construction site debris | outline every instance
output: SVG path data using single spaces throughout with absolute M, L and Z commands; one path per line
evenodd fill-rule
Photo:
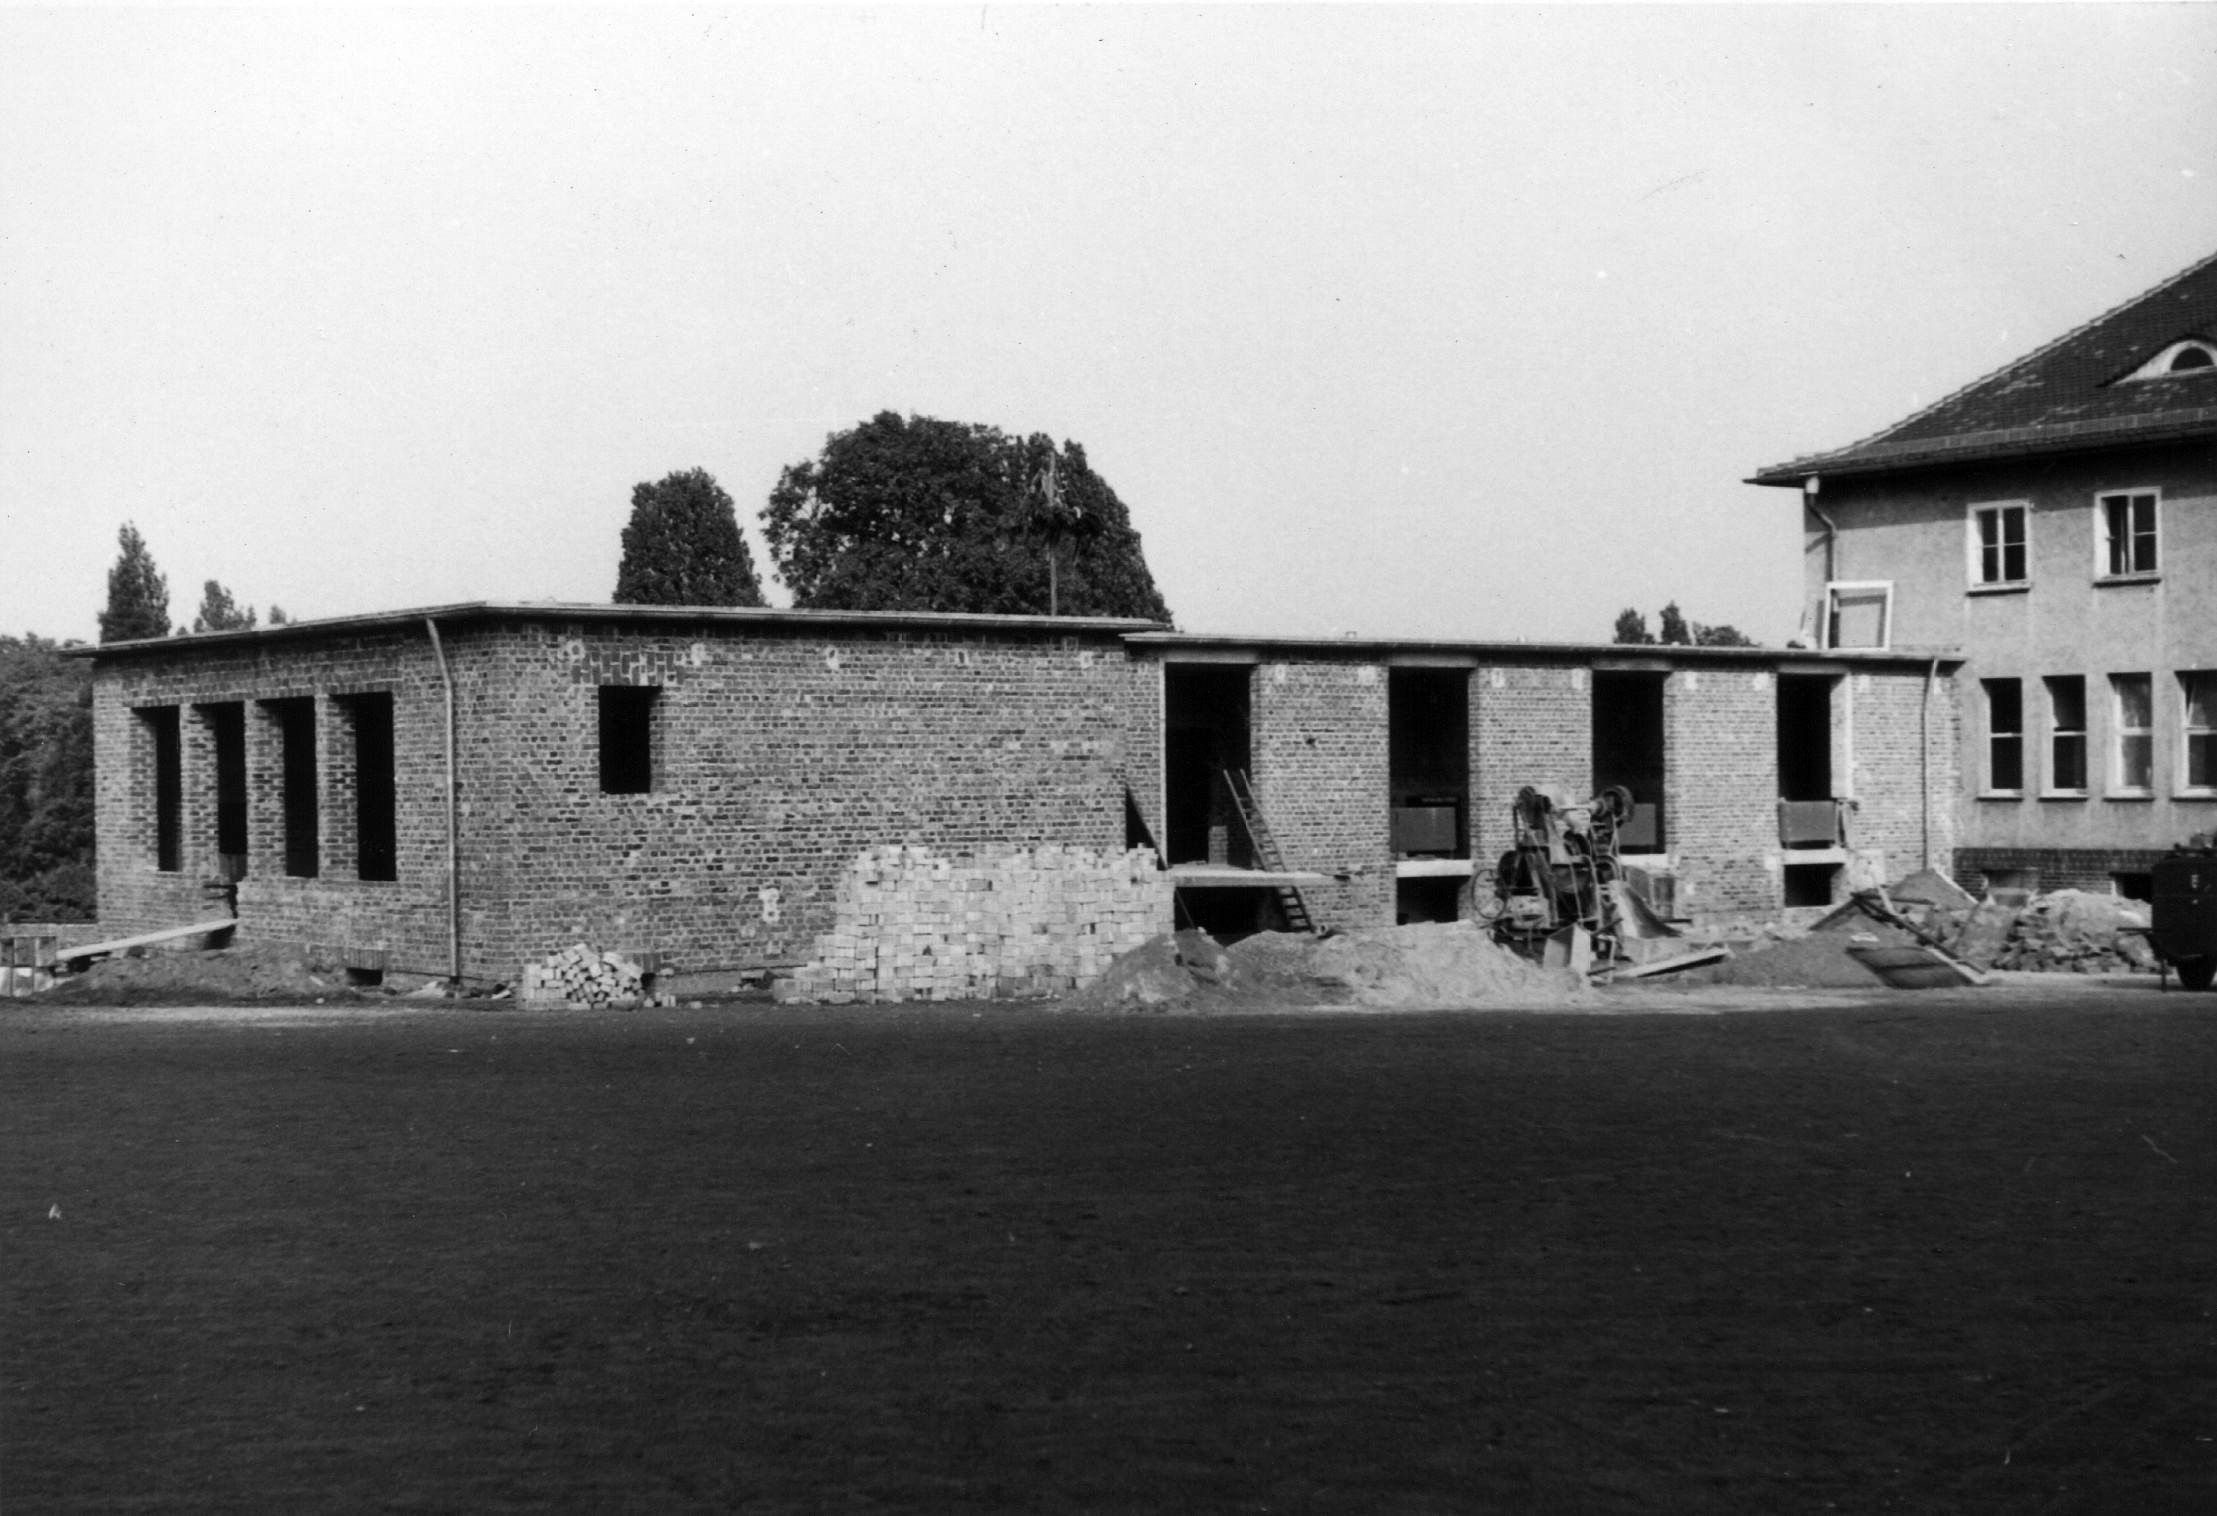
M 2015 915 L 1994 966 L 2011 970 L 2089 974 L 2156 971 L 2158 961 L 2144 934 L 2150 922 L 2146 906 L 2119 897 L 2074 889 L 2038 895 Z
M 103 959 L 82 973 L 62 979 L 39 997 L 45 1001 L 104 1003 L 172 1003 L 200 1000 L 274 1000 L 299 1002 L 350 995 L 341 972 L 323 972 L 306 951 L 296 946 L 263 944 L 210 950 L 178 949 L 125 953 Z
M 1170 883 L 1150 848 L 1112 854 L 1048 844 L 990 856 L 980 853 L 944 854 L 922 846 L 890 845 L 861 852 L 842 881 L 833 930 L 815 938 L 813 959 L 775 987 L 780 1001 L 834 1003 L 1059 996 L 1094 981 L 1119 956 L 1145 942 L 1170 922 Z
M 605 952 L 581 943 L 552 954 L 538 963 L 524 966 L 521 1001 L 530 1008 L 635 1009 L 642 1005 L 675 1006 L 675 995 L 656 994 L 638 962 L 618 952 Z
M 1198 1011 L 1346 1006 L 1372 1008 L 1455 1008 L 1507 1001 L 1527 1005 L 1577 1004 L 1596 998 L 1574 973 L 1539 966 L 1492 941 L 1488 931 L 1473 922 L 1364 929 L 1321 938 L 1304 933 L 1259 933 L 1224 948 L 1201 931 L 1157 937 L 1116 961 L 1097 983 L 1068 1002 L 1076 1009 L 1183 1009 Z

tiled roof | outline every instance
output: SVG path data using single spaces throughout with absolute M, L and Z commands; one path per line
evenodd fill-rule
M 2174 376 L 2127 381 L 2146 361 L 2183 338 L 2217 341 L 2217 255 L 2212 257 L 1869 438 L 1846 447 L 1760 469 L 1750 483 L 1797 484 L 1809 474 L 1855 474 L 2131 441 L 2140 443 L 2217 435 L 2217 369 L 2203 368 Z

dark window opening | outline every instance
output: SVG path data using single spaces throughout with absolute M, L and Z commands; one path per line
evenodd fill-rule
M 1467 822 L 1469 783 L 1468 717 L 1470 674 L 1466 669 L 1391 669 L 1388 674 L 1389 789 L 1392 809 L 1392 850 L 1397 857 L 1469 858 Z
M 1986 699 L 1988 754 L 1987 790 L 1994 792 L 2016 792 L 2022 790 L 2022 708 L 2021 681 L 2014 679 L 1982 680 Z
M 1781 675 L 1777 681 L 1777 732 L 1780 798 L 1787 801 L 1807 802 L 1833 799 L 1832 762 L 1832 701 L 1835 678 L 1822 675 Z
M 598 693 L 600 791 L 609 794 L 636 794 L 651 792 L 653 775 L 653 713 L 659 688 L 652 686 L 600 686 Z
M 2177 373 L 2209 368 L 2217 364 L 2210 351 L 2197 347 L 2186 347 L 2176 355 L 2169 367 L 2169 372 Z
M 352 722 L 355 765 L 357 878 L 367 881 L 394 881 L 397 877 L 397 832 L 393 697 L 388 692 L 353 696 L 344 701 Z
M 1618 830 L 1619 849 L 1625 853 L 1655 853 L 1667 850 L 1664 807 L 1665 746 L 1664 729 L 1664 673 L 1595 671 L 1592 677 L 1592 768 L 1595 793 L 1622 786 L 1634 795 L 1633 818 Z
M 175 706 L 140 711 L 140 717 L 147 724 L 153 747 L 154 829 L 156 868 L 164 872 L 178 872 L 182 866 L 182 753 L 179 711 Z
M 1784 869 L 1784 907 L 1828 906 L 1833 903 L 1834 883 L 1838 866 L 1826 864 L 1787 865 Z
M 2135 901 L 2153 903 L 2152 872 L 2114 872 L 2111 876 L 2114 894 L 2119 897 Z
M 1462 891 L 1465 881 L 1459 878 L 1443 877 L 1439 878 L 1411 878 L 1398 880 L 1396 886 L 1396 924 L 1401 925 L 1454 922 L 1460 919 Z
M 284 873 L 290 877 L 315 878 L 319 870 L 319 813 L 315 740 L 315 702 L 312 696 L 266 701 L 266 707 L 277 726 L 280 749 L 280 804 L 283 827 Z
M 211 735 L 215 771 L 216 845 L 223 877 L 234 880 L 246 877 L 248 845 L 248 793 L 244 704 L 233 702 L 202 707 L 201 713 Z
M 1172 864 L 1196 862 L 1248 866 L 1252 861 L 1250 841 L 1237 814 L 1224 775 L 1227 770 L 1247 770 L 1250 765 L 1250 669 L 1245 666 L 1169 665 L 1164 669 L 1166 862 Z

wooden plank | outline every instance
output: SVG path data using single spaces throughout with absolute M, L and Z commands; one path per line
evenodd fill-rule
M 121 939 L 75 946 L 58 950 L 55 957 L 62 961 L 74 961 L 200 934 L 232 930 L 237 924 L 236 918 L 225 917 Z
M 1612 970 L 1610 977 L 1614 979 L 1638 979 L 1687 969 L 1715 962 L 1729 956 L 1729 950 L 1722 945 L 1708 948 L 1697 949 L 1667 958 Z

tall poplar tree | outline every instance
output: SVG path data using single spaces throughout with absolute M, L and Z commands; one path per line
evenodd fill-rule
M 733 606 L 759 606 L 764 604 L 751 553 L 737 522 L 733 501 L 708 472 L 695 467 L 634 488 L 631 519 L 622 532 L 623 553 L 613 600 L 621 604 Z
M 120 555 L 107 577 L 108 606 L 99 614 L 100 642 L 105 643 L 167 636 L 170 632 L 167 580 L 158 570 L 134 524 L 125 523 L 119 531 Z

